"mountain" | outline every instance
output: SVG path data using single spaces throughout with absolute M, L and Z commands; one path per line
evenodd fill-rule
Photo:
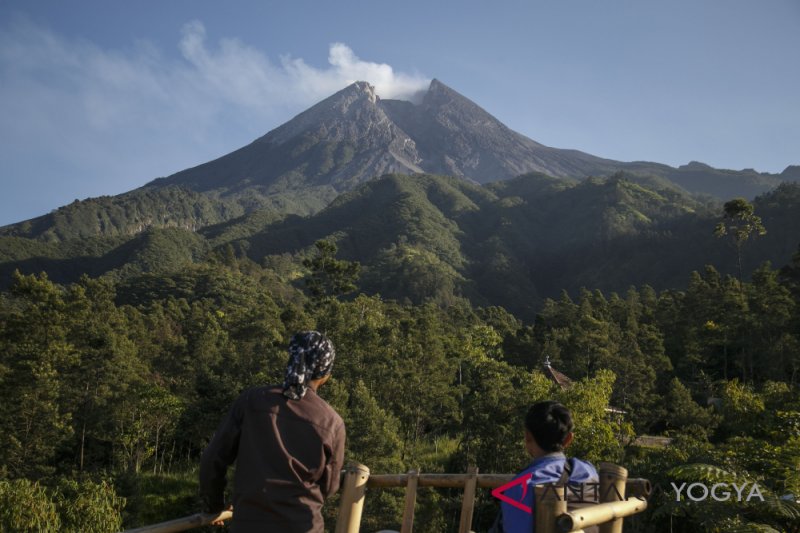
M 357 82 L 316 105 L 247 146 L 212 162 L 179 173 L 153 183 L 182 185 L 197 191 L 222 190 L 228 195 L 252 188 L 268 193 L 275 193 L 298 188 L 317 188 L 323 195 L 332 188 L 336 193 L 351 189 L 358 184 L 386 173 L 435 173 L 465 178 L 481 183 L 506 179 L 528 172 L 541 172 L 556 176 L 584 176 L 597 171 L 614 169 L 613 163 L 581 152 L 548 148 L 511 130 L 477 105 L 437 80 L 433 80 L 420 103 L 380 99 L 367 82 Z
M 607 176 L 619 171 L 637 175 L 665 178 L 689 191 L 724 198 L 739 196 L 751 198 L 776 186 L 783 181 L 800 180 L 799 167 L 789 167 L 780 175 L 758 173 L 752 170 L 735 171 L 721 170 L 696 162 L 677 168 L 650 162 L 615 162 L 578 151 L 547 147 L 508 128 L 481 107 L 435 79 L 419 103 L 381 99 L 367 82 L 355 82 L 246 146 L 213 161 L 153 181 L 129 193 L 74 203 L 39 218 L 0 228 L 0 235 L 42 239 L 48 241 L 104 235 L 132 235 L 151 227 L 181 227 L 195 230 L 268 207 L 278 216 L 289 214 L 307 215 L 319 211 L 339 195 L 385 173 L 428 173 L 448 175 L 478 183 L 496 182 L 534 171 L 559 178 L 583 179 L 592 176 Z
M 725 199 L 736 196 L 753 197 L 774 187 L 783 181 L 800 179 L 797 167 L 789 167 L 780 175 L 759 173 L 751 169 L 739 171 L 717 169 L 696 161 L 677 168 L 650 162 L 619 162 L 572 150 L 548 147 L 510 129 L 475 103 L 434 78 L 420 103 L 380 98 L 367 82 L 357 82 L 317 104 L 249 145 L 216 160 L 151 183 L 155 185 L 180 185 L 196 191 L 218 191 L 224 196 L 236 196 L 243 191 L 257 191 L 268 196 L 303 191 L 312 197 L 326 199 L 385 173 L 429 173 L 454 176 L 482 183 L 504 180 L 533 171 L 556 177 L 582 178 L 609 175 L 622 170 L 634 174 L 664 177 L 691 192 L 703 193 Z
M 751 197 L 779 184 L 784 179 L 795 179 L 791 166 L 783 175 L 762 174 L 751 170 L 736 171 L 718 170 L 697 161 L 678 168 L 647 162 L 627 163 L 605 159 L 578 151 L 547 147 L 510 129 L 476 104 L 434 78 L 420 103 L 381 99 L 367 82 L 357 82 L 317 104 L 288 122 L 243 148 L 216 160 L 151 183 L 155 185 L 174 184 L 198 191 L 218 191 L 225 196 L 236 195 L 245 190 L 256 190 L 267 195 L 284 194 L 288 191 L 313 191 L 312 196 L 327 197 L 353 188 L 363 182 L 386 173 L 429 173 L 454 176 L 482 183 L 504 180 L 526 173 L 537 172 L 556 177 L 581 178 L 608 175 L 621 170 L 637 174 L 665 177 L 692 192 L 700 192 L 722 197 L 741 195 Z

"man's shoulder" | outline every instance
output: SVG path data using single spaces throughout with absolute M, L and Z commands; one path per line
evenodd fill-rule
M 234 403 L 234 408 L 240 412 L 251 411 L 260 411 L 273 409 L 280 404 L 285 402 L 286 398 L 282 395 L 282 387 L 278 385 L 264 385 L 248 388 L 241 392 Z
M 250 399 L 257 397 L 265 397 L 281 395 L 282 397 L 282 389 L 280 385 L 276 385 L 264 385 L 251 387 L 242 391 L 237 399 L 237 402 L 245 402 Z
M 309 390 L 303 400 L 307 400 L 312 404 L 314 409 L 321 413 L 323 417 L 329 420 L 332 428 L 344 427 L 344 423 L 343 420 L 337 411 L 325 400 L 315 392 L 311 390 Z
M 242 392 L 237 401 L 240 405 L 246 405 L 257 410 L 270 409 L 277 409 L 281 412 L 292 413 L 317 425 L 333 430 L 344 427 L 343 419 L 328 403 L 311 389 L 308 389 L 301 400 L 292 400 L 283 395 L 283 386 L 274 384 L 253 387 Z

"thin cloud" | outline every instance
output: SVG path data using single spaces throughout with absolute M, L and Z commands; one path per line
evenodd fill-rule
M 361 60 L 345 43 L 332 43 L 329 48 L 328 65 L 321 68 L 310 65 L 300 57 L 280 56 L 273 62 L 265 52 L 232 37 L 211 44 L 201 21 L 188 22 L 176 38 L 179 55 L 166 54 L 150 42 L 137 42 L 124 49 L 109 50 L 87 40 L 67 38 L 20 18 L 0 28 L 0 114 L 4 117 L 0 129 L 0 179 L 6 184 L 15 183 L 15 195 L 6 196 L 0 211 L 13 212 L 25 201 L 22 197 L 39 193 L 25 190 L 26 179 L 33 175 L 42 183 L 56 183 L 50 194 L 59 194 L 58 206 L 74 198 L 122 192 L 156 178 L 204 161 L 238 147 L 314 103 L 353 82 L 363 80 L 372 83 L 381 97 L 408 99 L 426 88 L 429 80 L 420 75 L 395 71 L 390 65 Z M 26 215 L 33 216 L 56 206 L 51 204 Z M 0 220 L 0 224 L 20 219 Z

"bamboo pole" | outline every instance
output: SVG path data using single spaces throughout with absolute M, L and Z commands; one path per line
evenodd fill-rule
M 126 530 L 122 533 L 175 533 L 180 532 L 210 524 L 214 521 L 219 520 L 229 520 L 234 514 L 230 511 L 224 511 L 218 514 L 199 513 L 189 516 L 169 521 L 133 529 Z
M 361 518 L 362 513 L 367 482 L 369 478 L 370 474 L 369 468 L 364 465 L 357 463 L 352 463 L 345 469 L 344 479 L 340 504 L 335 533 L 359 533 Z
M 556 519 L 561 515 L 565 513 L 567 509 L 567 503 L 565 498 L 563 498 L 563 487 L 552 485 L 535 486 L 535 508 L 534 513 L 535 529 L 536 533 L 556 533 Z
M 405 505 L 401 527 L 401 533 L 412 533 L 413 527 L 415 507 L 417 489 L 418 485 L 419 474 L 417 470 L 413 470 L 408 473 L 407 478 L 405 501 Z
M 647 501 L 634 498 L 629 500 L 602 503 L 588 506 L 568 512 L 560 516 L 557 520 L 557 529 L 560 533 L 573 532 L 578 528 L 585 528 L 595 525 L 600 525 L 601 529 L 606 522 L 619 520 L 621 522 L 623 518 L 643 511 L 647 508 Z
M 459 533 L 469 533 L 471 527 L 475 502 L 475 496 L 477 484 L 478 467 L 473 466 L 468 468 L 468 477 L 465 483 L 464 491 L 462 501 L 462 507 L 460 516 Z
M 446 474 L 438 473 L 426 474 L 418 474 L 418 487 L 464 488 L 470 477 L 470 474 Z M 375 474 L 370 476 L 366 486 L 372 488 L 390 488 L 403 487 L 407 485 L 408 474 Z M 497 488 L 509 482 L 514 478 L 514 474 L 478 474 L 476 487 L 481 488 Z M 649 480 L 636 478 L 626 480 L 626 489 L 628 494 L 639 497 L 648 497 L 651 491 L 651 485 Z
M 600 499 L 601 503 L 622 501 L 625 497 L 626 483 L 628 472 L 624 467 L 610 463 L 600 463 L 599 467 L 600 487 Z M 604 523 L 599 523 L 599 533 L 622 533 L 623 525 L 623 518 L 612 517 Z

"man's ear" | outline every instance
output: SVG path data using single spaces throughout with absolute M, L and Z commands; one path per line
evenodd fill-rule
M 315 390 L 322 386 L 322 385 L 326 383 L 331 376 L 331 374 L 328 374 L 320 378 L 313 380 L 310 382 L 314 388 Z
M 565 438 L 563 443 L 563 447 L 566 449 L 572 442 L 574 438 L 574 434 L 573 432 L 569 432 Z

